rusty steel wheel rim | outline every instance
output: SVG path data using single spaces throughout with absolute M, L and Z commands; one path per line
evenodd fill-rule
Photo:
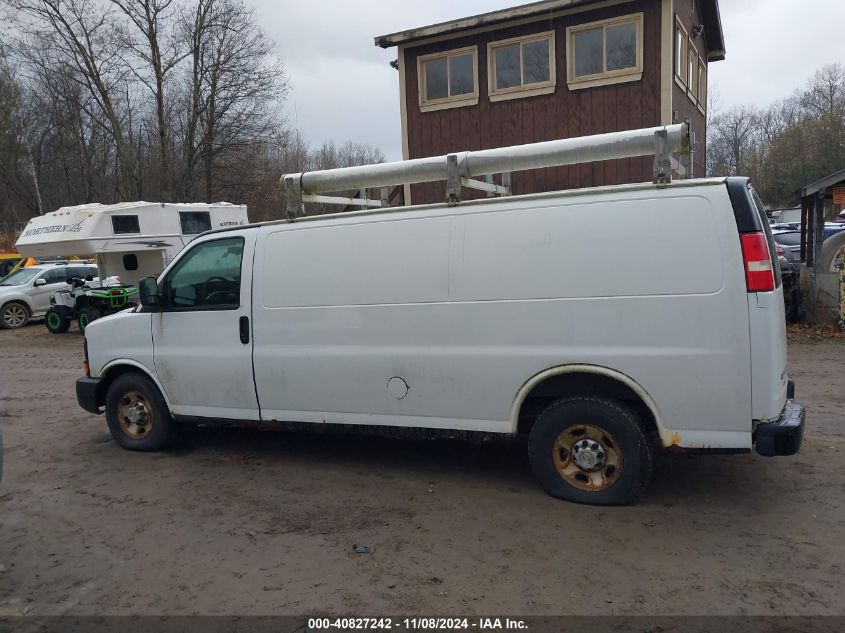
M 153 427 L 153 416 L 152 407 L 142 393 L 135 391 L 130 391 L 123 395 L 118 404 L 118 419 L 121 427 L 125 434 L 134 439 L 139 440 L 149 437 Z
M 622 453 L 615 439 L 611 434 L 597 426 L 585 424 L 572 424 L 558 435 L 553 447 L 553 458 L 555 467 L 558 473 L 566 482 L 580 490 L 591 492 L 598 492 L 608 489 L 618 480 L 622 473 L 623 467 Z

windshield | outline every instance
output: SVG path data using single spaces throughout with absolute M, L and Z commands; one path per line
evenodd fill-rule
M 42 271 L 39 269 L 23 268 L 13 273 L 0 280 L 0 286 L 19 286 L 26 283 L 38 275 Z

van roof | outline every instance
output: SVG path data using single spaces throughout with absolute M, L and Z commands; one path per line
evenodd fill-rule
M 467 200 L 460 203 L 459 207 L 476 206 L 496 200 L 537 200 L 555 197 L 570 197 L 623 191 L 660 190 L 688 188 L 698 186 L 724 185 L 728 179 L 724 177 L 717 177 L 676 181 L 658 185 L 651 182 L 630 184 L 613 185 L 510 196 L 506 198 L 487 198 Z M 444 203 L 368 209 L 348 212 L 287 218 L 230 227 L 225 227 L 204 232 L 202 236 L 270 225 L 326 221 L 392 213 L 447 208 L 448 204 Z

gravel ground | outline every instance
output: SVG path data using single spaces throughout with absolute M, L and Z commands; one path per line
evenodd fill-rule
M 81 371 L 81 337 L 75 332 L 53 337 L 38 323 L 17 331 L 0 331 L 0 422 L 6 447 L 0 497 L 0 615 L 169 614 L 600 614 L 762 614 L 845 615 L 842 597 L 845 560 L 845 444 L 843 420 L 845 344 L 833 342 L 790 344 L 790 368 L 809 416 L 803 452 L 792 458 L 673 456 L 660 459 L 651 488 L 637 506 L 622 508 L 589 508 L 547 498 L 532 478 L 522 445 L 474 445 L 445 441 L 416 442 L 360 437 L 321 436 L 248 430 L 195 430 L 181 449 L 159 455 L 121 451 L 110 438 L 103 418 L 84 413 L 75 403 L 73 382 Z M 368 545 L 370 554 L 354 554 L 353 545 Z

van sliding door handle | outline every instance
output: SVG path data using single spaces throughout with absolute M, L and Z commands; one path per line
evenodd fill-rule
M 249 318 L 246 316 L 241 316 L 239 322 L 239 327 L 240 341 L 244 344 L 248 344 L 250 339 L 249 328 Z

